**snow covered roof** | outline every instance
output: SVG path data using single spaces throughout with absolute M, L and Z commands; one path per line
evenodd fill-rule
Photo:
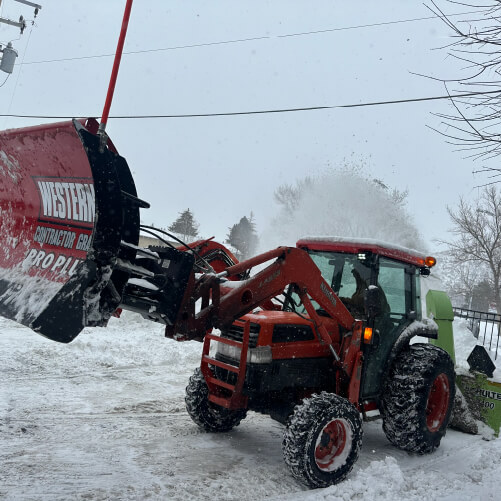
M 412 264 L 418 266 L 424 266 L 425 262 L 426 254 L 422 252 L 375 239 L 354 237 L 322 236 L 306 236 L 297 241 L 296 246 L 300 248 L 304 248 L 314 250 L 321 250 L 354 253 L 365 252 L 369 251 L 383 256 Z

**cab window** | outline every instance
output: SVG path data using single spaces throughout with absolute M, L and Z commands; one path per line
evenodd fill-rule
M 406 272 L 406 264 L 396 262 L 386 258 L 381 257 L 379 265 L 378 285 L 384 292 L 392 316 L 397 317 L 404 317 L 409 310 L 411 303 L 411 276 Z
M 309 255 L 315 264 L 319 269 L 323 277 L 333 290 L 347 306 L 349 301 L 355 301 L 360 302 L 358 317 L 363 311 L 363 292 L 370 284 L 371 272 L 371 268 L 365 260 L 354 254 L 340 253 L 321 251 L 309 251 Z M 303 304 L 299 305 L 299 297 L 293 293 L 286 302 L 286 309 L 291 307 L 297 311 L 303 313 L 305 312 Z M 316 309 L 319 307 L 314 300 L 313 304 Z

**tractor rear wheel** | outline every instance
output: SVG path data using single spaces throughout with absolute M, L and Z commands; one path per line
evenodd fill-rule
M 395 360 L 383 389 L 381 408 L 383 419 L 383 429 L 389 441 L 398 448 L 410 452 L 421 454 L 430 453 L 438 447 L 443 436 L 445 435 L 453 407 L 455 391 L 455 378 L 454 365 L 449 355 L 442 349 L 430 344 L 413 344 L 403 351 Z
M 335 394 L 323 392 L 304 400 L 302 404 L 296 406 L 294 412 L 290 418 L 284 435 L 283 444 L 284 460 L 289 467 L 294 477 L 312 488 L 326 487 L 339 482 L 344 479 L 351 470 L 358 457 L 363 435 L 362 422 L 359 412 L 349 401 Z
M 186 388 L 185 399 L 186 408 L 188 413 L 194 422 L 202 429 L 207 432 L 224 432 L 229 431 L 236 426 L 246 417 L 247 409 L 229 410 L 211 402 L 208 399 L 209 393 L 208 388 L 200 368 L 197 368 L 194 373 L 190 378 Z

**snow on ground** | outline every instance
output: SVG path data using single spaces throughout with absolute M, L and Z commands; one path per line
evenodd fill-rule
M 310 491 L 291 478 L 281 456 L 282 426 L 266 417 L 253 413 L 229 434 L 208 434 L 201 432 L 191 421 L 184 409 L 184 388 L 190 375 L 199 363 L 201 343 L 179 343 L 163 338 L 162 328 L 130 313 L 125 315 L 105 329 L 87 329 L 70 345 L 61 345 L 45 339 L 25 328 L 0 318 L 0 500 L 67 500 L 143 499 L 294 500 L 444 500 L 499 499 L 498 483 L 501 472 L 501 440 L 484 441 L 480 436 L 472 436 L 449 430 L 439 449 L 430 456 L 411 456 L 390 446 L 378 421 L 364 424 L 364 443 L 360 458 L 347 480 L 330 488 Z M 464 327 L 458 324 L 456 352 L 459 361 L 464 344 L 473 343 Z

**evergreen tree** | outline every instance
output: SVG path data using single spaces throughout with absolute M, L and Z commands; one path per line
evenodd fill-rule
M 472 293 L 471 309 L 483 312 L 488 312 L 491 304 L 495 302 L 492 290 L 492 286 L 487 280 L 483 280 L 483 281 L 477 284 L 473 290 Z
M 169 231 L 176 233 L 181 236 L 184 241 L 191 241 L 198 235 L 198 231 L 199 225 L 195 220 L 192 212 L 191 212 L 189 208 L 179 214 L 179 216 L 168 228 Z
M 245 216 L 240 219 L 239 223 L 234 224 L 229 230 L 226 242 L 231 245 L 236 249 L 237 259 L 245 259 L 252 256 L 257 248 L 258 238 L 255 228 L 255 224 L 253 220 L 253 216 L 252 212 L 249 219 Z

